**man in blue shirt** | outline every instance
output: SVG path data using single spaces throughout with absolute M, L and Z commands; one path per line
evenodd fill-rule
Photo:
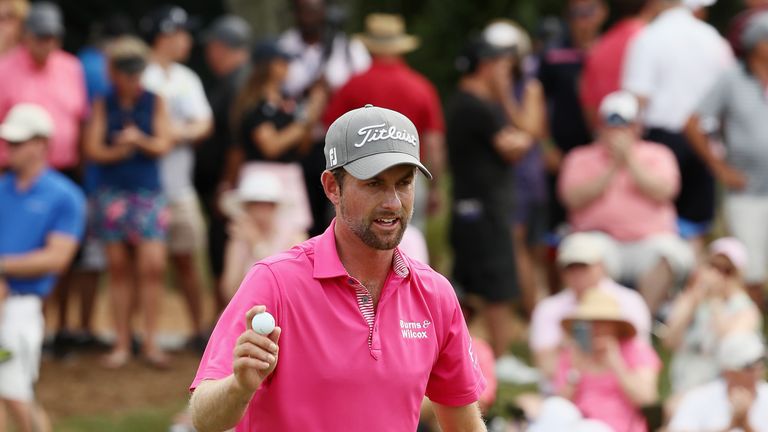
M 0 402 L 6 406 L 22 432 L 35 430 L 35 409 L 33 387 L 37 378 L 44 331 L 42 300 L 51 291 L 58 275 L 66 270 L 75 254 L 84 229 L 85 217 L 85 199 L 79 188 L 65 177 L 47 166 L 48 140 L 53 131 L 53 122 L 45 109 L 33 104 L 18 104 L 12 108 L 0 126 L 0 138 L 9 145 L 9 172 L 0 176 L 0 344 L 11 352 L 11 358 L 0 366 Z

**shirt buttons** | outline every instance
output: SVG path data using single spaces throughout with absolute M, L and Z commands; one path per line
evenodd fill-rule
M 348 284 L 353 285 L 357 284 L 356 283 L 356 281 L 352 278 L 350 278 L 347 280 Z
M 369 303 L 371 299 L 370 300 L 370 296 L 365 295 L 361 297 L 362 302 L 365 303 Z

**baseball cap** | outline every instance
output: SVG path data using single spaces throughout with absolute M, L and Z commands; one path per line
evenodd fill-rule
M 157 7 L 139 20 L 139 27 L 142 35 L 150 44 L 158 35 L 172 33 L 179 30 L 183 30 L 192 31 L 197 25 L 196 20 L 190 18 L 186 10 L 178 6 L 172 5 L 165 5 Z
M 364 107 L 352 110 L 344 114 L 331 124 L 326 135 L 324 151 L 326 162 L 326 169 L 330 170 L 335 168 L 342 167 L 353 176 L 361 180 L 366 180 L 393 166 L 404 164 L 417 166 L 427 178 L 432 179 L 432 175 L 419 161 L 419 136 L 414 124 L 404 115 L 395 111 L 367 104 Z
M 482 37 L 489 43 L 496 46 L 513 48 L 518 56 L 523 57 L 527 55 L 531 49 L 531 42 L 529 37 L 519 24 L 511 20 L 505 19 L 499 19 L 492 22 L 483 30 Z
M 742 48 L 746 51 L 750 51 L 760 42 L 768 39 L 768 12 L 762 12 L 756 14 L 750 18 L 741 34 L 741 40 Z
M 505 46 L 492 43 L 482 35 L 471 38 L 467 43 L 455 61 L 455 66 L 458 71 L 464 73 L 472 73 L 482 61 L 493 59 L 514 54 L 515 50 L 514 46 Z
M 251 43 L 252 31 L 251 26 L 241 17 L 234 15 L 225 15 L 216 19 L 203 34 L 202 39 L 204 43 L 215 41 L 221 42 L 232 48 L 242 48 L 247 46 Z
M 721 371 L 735 371 L 743 369 L 765 358 L 765 346 L 761 336 L 755 332 L 740 332 L 727 335 L 720 343 L 717 350 L 717 359 L 718 365 Z
M 45 109 L 36 104 L 23 103 L 13 106 L 8 113 L 0 126 L 0 138 L 8 142 L 24 142 L 36 137 L 50 137 L 54 128 L 52 119 Z
M 732 265 L 738 269 L 743 271 L 746 267 L 748 262 L 748 254 L 746 248 L 742 242 L 735 238 L 731 237 L 725 237 L 716 240 L 710 244 L 709 249 L 710 255 L 722 255 L 729 259 Z
M 61 10 L 56 4 L 48 2 L 37 2 L 32 4 L 25 22 L 25 26 L 26 30 L 37 36 L 51 36 L 60 37 L 64 34 L 65 30 L 62 17 Z
M 624 126 L 636 122 L 639 112 L 639 103 L 636 97 L 632 94 L 626 91 L 616 91 L 605 96 L 600 104 L 599 111 L 601 117 L 606 125 L 611 126 Z
M 594 234 L 585 232 L 571 234 L 564 238 L 558 249 L 557 262 L 562 268 L 572 264 L 585 264 L 589 265 L 596 264 L 603 261 L 605 254 L 605 245 L 603 240 L 598 236 Z
M 292 60 L 293 56 L 282 48 L 276 40 L 269 38 L 261 41 L 257 43 L 251 52 L 251 59 L 252 63 L 257 64 L 266 63 L 278 58 L 288 61 Z
M 136 74 L 142 72 L 146 66 L 149 49 L 143 41 L 136 37 L 130 36 L 124 36 L 116 39 L 107 49 L 107 55 L 112 66 L 119 71 L 128 74 Z

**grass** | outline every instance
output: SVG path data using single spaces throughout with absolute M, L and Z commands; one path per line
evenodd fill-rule
M 67 418 L 54 424 L 54 432 L 101 432 L 105 431 L 116 432 L 134 432 L 138 431 L 157 432 L 163 432 L 168 430 L 174 416 L 184 408 L 186 401 L 178 401 L 167 406 L 136 410 L 125 413 L 95 416 Z

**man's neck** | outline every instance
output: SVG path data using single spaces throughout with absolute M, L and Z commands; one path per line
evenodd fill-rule
M 152 61 L 162 68 L 162 69 L 167 71 L 175 62 L 171 59 L 169 57 L 165 56 L 155 50 L 152 54 Z
M 309 32 L 305 32 L 299 29 L 299 32 L 303 41 L 307 45 L 313 45 L 321 42 L 321 32 L 314 32 L 316 31 Z
M 381 289 L 392 266 L 394 250 L 380 250 L 374 249 L 367 245 L 354 233 L 342 227 L 342 223 L 336 223 L 334 231 L 338 255 L 342 264 L 350 275 L 365 285 L 377 299 Z
M 42 162 L 29 166 L 17 172 L 16 177 L 16 184 L 17 190 L 24 191 L 28 190 L 32 185 L 37 178 L 42 174 L 46 167 L 46 164 L 43 160 Z
M 470 77 L 466 77 L 461 80 L 459 85 L 460 89 L 475 96 L 476 97 L 485 100 L 493 101 L 493 93 L 489 85 L 483 80 L 477 77 L 471 76 Z

